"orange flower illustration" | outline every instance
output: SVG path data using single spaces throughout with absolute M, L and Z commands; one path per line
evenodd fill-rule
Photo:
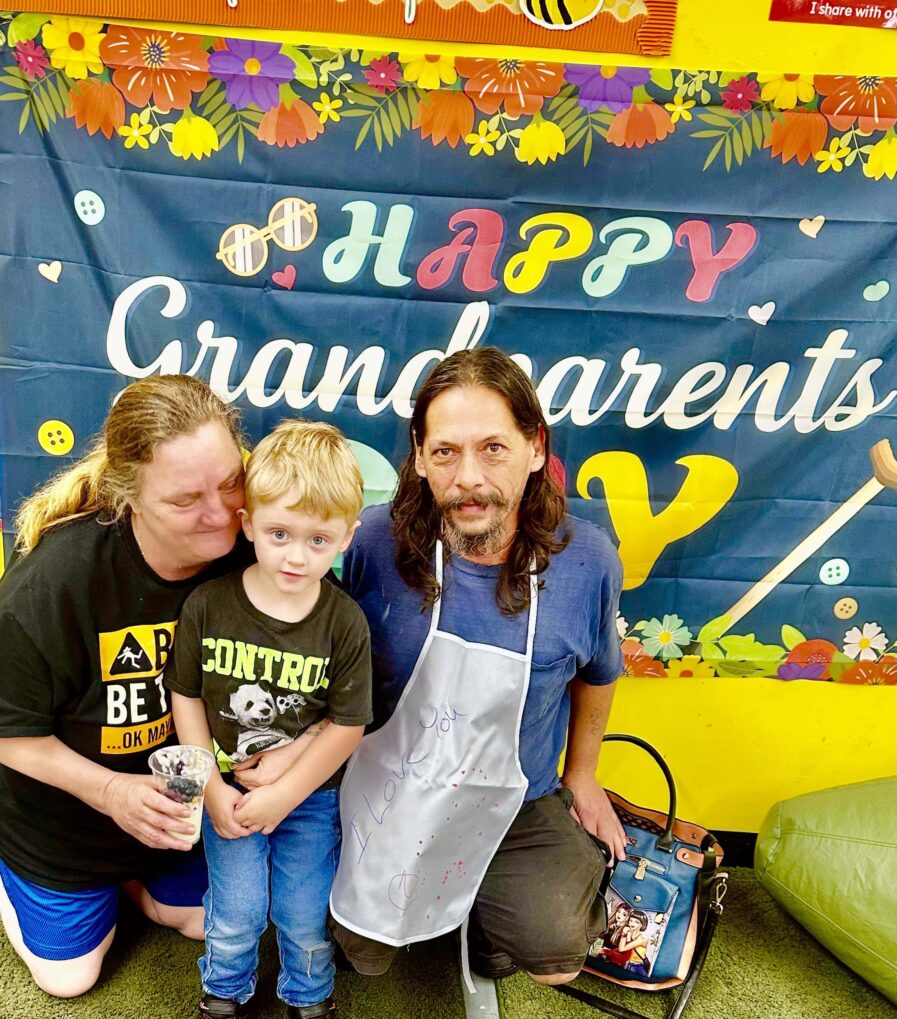
M 460 75 L 467 79 L 464 89 L 480 111 L 487 115 L 494 115 L 503 104 L 508 118 L 516 120 L 522 115 L 533 115 L 541 110 L 545 99 L 555 97 L 564 83 L 562 65 L 538 61 L 527 61 L 509 59 L 456 58 L 455 66 Z
M 816 90 L 825 97 L 819 108 L 836 130 L 845 130 L 856 124 L 860 131 L 886 130 L 897 123 L 897 79 L 871 75 L 861 76 L 817 75 L 814 79 Z
M 649 102 L 641 106 L 634 104 L 617 113 L 607 132 L 607 141 L 619 147 L 635 147 L 640 149 L 646 144 L 651 144 L 664 139 L 675 130 L 669 113 L 657 104 Z
M 824 147 L 828 129 L 828 123 L 823 115 L 815 111 L 802 109 L 794 111 L 785 111 L 780 118 L 776 118 L 773 122 L 770 136 L 766 144 L 770 149 L 771 159 L 780 156 L 783 164 L 795 157 L 802 166 L 818 151 Z
M 306 102 L 296 99 L 289 104 L 282 103 L 266 112 L 260 123 L 257 138 L 265 143 L 279 147 L 295 147 L 297 143 L 302 144 L 317 137 L 324 129 L 319 117 Z
M 891 655 L 884 655 L 876 661 L 861 661 L 845 670 L 839 678 L 839 682 L 856 685 L 897 685 L 897 656 Z
M 119 91 L 111 83 L 88 77 L 74 83 L 69 95 L 70 107 L 69 117 L 74 117 L 75 125 L 78 129 L 86 127 L 89 135 L 93 135 L 100 130 L 108 140 L 124 123 L 125 115 L 125 103 Z
M 666 672 L 662 662 L 649 656 L 639 641 L 628 639 L 623 641 L 621 645 L 624 657 L 623 675 L 642 677 L 664 677 Z
M 105 64 L 114 69 L 113 82 L 131 104 L 139 108 L 152 102 L 162 113 L 184 109 L 190 105 L 194 93 L 202 92 L 208 81 L 208 54 L 200 48 L 201 36 L 179 33 L 111 25 L 99 51 Z
M 454 149 L 472 130 L 474 119 L 474 109 L 471 101 L 464 92 L 435 90 L 422 97 L 418 110 L 416 126 L 420 128 L 422 138 L 430 138 L 434 147 L 445 140 Z

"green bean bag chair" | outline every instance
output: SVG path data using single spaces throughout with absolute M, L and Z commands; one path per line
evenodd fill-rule
M 755 872 L 763 887 L 799 922 L 831 952 L 893 1002 L 897 1003 L 897 777 L 874 780 L 803 795 L 775 804 L 763 822 L 755 849 Z

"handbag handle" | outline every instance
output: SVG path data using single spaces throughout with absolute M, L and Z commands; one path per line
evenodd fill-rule
M 669 805 L 665 829 L 657 843 L 657 848 L 669 852 L 673 852 L 674 844 L 673 828 L 676 818 L 677 796 L 674 780 L 671 771 L 663 758 L 655 748 L 644 740 L 638 737 L 622 734 L 608 734 L 603 737 L 603 742 L 624 742 L 632 744 L 642 749 L 651 756 L 662 772 L 667 783 L 669 795 Z

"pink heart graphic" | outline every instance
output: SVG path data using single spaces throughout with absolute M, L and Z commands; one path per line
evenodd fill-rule
M 292 264 L 287 264 L 282 271 L 272 273 L 272 279 L 275 284 L 288 290 L 291 290 L 296 280 L 296 267 Z

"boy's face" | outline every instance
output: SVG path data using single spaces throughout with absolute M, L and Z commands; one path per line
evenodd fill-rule
M 247 538 L 253 542 L 261 574 L 280 594 L 297 595 L 306 591 L 321 580 L 331 568 L 338 553 L 346 550 L 358 525 L 337 517 L 327 519 L 288 507 L 296 502 L 296 493 L 288 492 L 275 501 L 257 504 L 251 512 L 241 511 L 242 525 Z

